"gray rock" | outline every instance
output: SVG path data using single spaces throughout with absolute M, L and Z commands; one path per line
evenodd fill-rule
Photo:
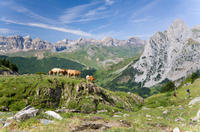
M 57 113 L 53 111 L 47 111 L 44 113 L 50 116 L 59 120 L 60 120 L 64 119 Z
M 39 110 L 34 108 L 29 105 L 29 106 L 26 107 L 22 110 L 18 112 L 14 115 L 13 119 L 20 120 L 25 120 L 32 117 L 36 116 L 36 114 L 37 114 Z
M 168 114 L 169 112 L 170 111 L 167 110 L 163 111 L 163 114 Z
M 43 125 L 53 124 L 54 122 L 55 121 L 44 119 L 40 119 L 40 123 L 45 124 Z
M 146 115 L 147 118 L 151 118 L 151 115 Z
M 113 117 L 114 117 L 118 118 L 122 116 L 118 115 L 113 115 Z
M 188 105 L 193 105 L 200 102 L 200 97 L 198 97 L 194 98 L 194 99 L 190 101 Z
M 8 127 L 11 123 L 12 122 L 5 122 L 4 126 L 2 127 L 4 128 Z
M 69 112 L 69 109 L 67 109 L 64 107 L 63 107 L 60 109 L 55 110 L 55 112 L 60 113 L 64 113 Z
M 180 117 L 179 117 L 175 119 L 175 122 L 179 122 L 180 121 L 184 122 L 186 120 L 184 118 Z
M 180 129 L 177 127 L 173 129 L 173 132 L 180 132 Z
M 123 114 L 123 117 L 129 117 L 131 115 L 127 114 Z
M 105 113 L 109 111 L 106 110 L 98 110 L 97 113 Z

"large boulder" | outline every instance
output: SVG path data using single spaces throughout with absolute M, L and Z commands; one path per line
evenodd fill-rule
M 13 119 L 20 120 L 25 120 L 32 117 L 36 116 L 36 114 L 37 114 L 39 110 L 34 108 L 35 107 L 31 107 L 30 105 L 26 107 L 14 115 Z
M 59 120 L 62 120 L 62 117 L 57 113 L 53 111 L 47 111 L 44 113 Z
M 188 105 L 193 105 L 200 102 L 200 97 L 198 97 L 194 98 L 194 99 L 190 101 Z

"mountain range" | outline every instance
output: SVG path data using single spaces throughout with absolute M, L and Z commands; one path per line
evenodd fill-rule
M 50 42 L 39 39 L 41 38 L 32 39 L 29 35 L 25 37 L 24 37 L 17 35 L 15 36 L 10 36 L 6 37 L 4 36 L 0 36 L 0 54 L 12 53 L 17 52 L 23 51 L 38 50 L 50 50 L 54 52 L 69 51 L 73 51 L 77 49 L 79 49 L 83 46 L 92 45 L 96 45 L 100 44 L 103 46 L 108 46 L 106 47 L 114 46 L 118 46 L 137 45 L 144 45 L 145 43 L 145 41 L 140 39 L 136 37 L 132 37 L 127 40 L 122 40 L 114 39 L 110 37 L 107 37 L 101 40 L 89 39 L 80 38 L 76 40 L 72 40 L 66 39 L 59 41 L 53 44 L 50 43 Z

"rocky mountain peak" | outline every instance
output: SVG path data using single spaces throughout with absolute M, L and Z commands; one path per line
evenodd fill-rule
M 141 38 L 135 37 L 131 37 L 129 38 L 128 38 L 127 42 L 130 44 L 143 44 L 141 45 L 145 44 L 145 41 L 140 39 Z
M 103 45 L 108 46 L 113 46 L 114 45 L 113 38 L 111 37 L 107 37 L 102 40 Z
M 25 39 L 31 39 L 31 37 L 32 36 L 28 35 L 23 38 Z
M 134 76 L 132 81 L 139 83 L 145 87 L 150 87 L 166 79 L 174 81 L 184 78 L 196 70 L 200 69 L 200 59 L 199 61 L 200 55 L 200 39 L 198 39 L 198 35 L 195 35 L 195 32 L 186 25 L 183 21 L 179 20 L 175 20 L 173 24 L 164 32 L 158 32 L 153 35 L 147 42 L 145 46 L 144 51 L 139 60 L 135 63 L 133 63 L 131 68 L 133 68 Z
M 172 25 L 168 28 L 167 33 L 169 39 L 173 40 L 177 40 L 177 42 L 182 41 L 184 41 L 191 37 L 192 37 L 192 33 L 190 29 L 184 22 L 185 21 L 183 21 L 179 19 L 178 19 L 174 21 Z

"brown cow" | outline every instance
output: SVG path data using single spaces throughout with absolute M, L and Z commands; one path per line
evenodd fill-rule
M 81 72 L 77 70 L 65 69 L 58 68 L 54 68 L 47 73 L 50 75 L 61 75 L 59 74 L 66 76 L 66 75 L 70 76 L 74 76 L 75 77 L 80 75 L 81 73 Z
M 60 68 L 54 68 L 47 73 L 50 75 L 57 75 L 62 74 L 63 75 L 64 74 L 64 70 Z
M 64 76 L 68 75 L 68 69 L 63 69 L 63 74 Z
M 76 70 L 72 70 L 68 69 L 67 72 L 68 76 L 74 76 L 75 77 L 80 75 L 82 73 L 80 71 Z
M 94 77 L 90 75 L 91 76 L 87 75 L 86 78 L 87 83 L 88 81 L 92 82 L 96 79 Z

